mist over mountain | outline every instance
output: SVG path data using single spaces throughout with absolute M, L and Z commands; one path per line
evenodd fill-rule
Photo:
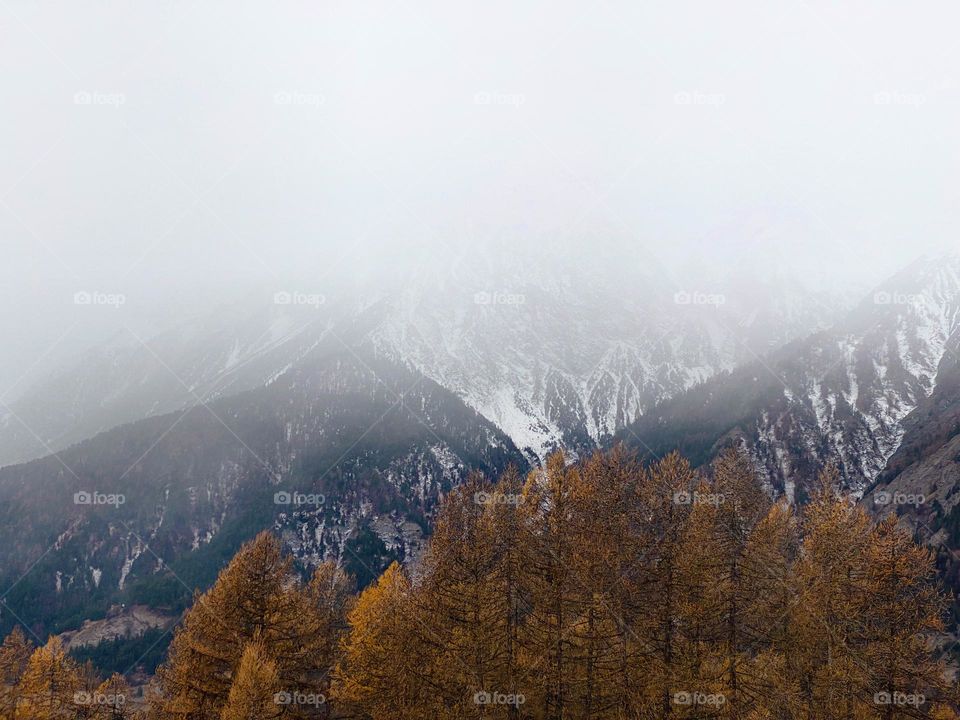
M 231 720 L 258 718 L 393 720 L 604 720 L 629 717 L 960 718 L 960 242 L 957 7 L 945 3 L 581 2 L 253 2 L 62 4 L 0 1 L 2 119 L 0 186 L 0 719 Z
M 746 442 L 759 468 L 777 489 L 793 499 L 799 477 L 809 482 L 825 464 L 836 463 L 849 486 L 860 493 L 872 484 L 899 448 L 908 429 L 922 422 L 911 415 L 922 411 L 938 388 L 941 374 L 948 379 L 955 363 L 960 322 L 960 256 L 953 254 L 919 260 L 873 290 L 837 324 L 707 382 L 642 418 L 622 436 L 646 452 L 662 452 L 677 445 L 704 461 L 724 441 L 736 437 Z
M 434 380 L 505 431 L 532 460 L 542 460 L 551 449 L 585 450 L 603 443 L 658 402 L 799 337 L 829 326 L 851 303 L 847 294 L 811 289 L 782 271 L 769 276 L 687 274 L 680 286 L 661 265 L 642 265 L 641 256 L 610 271 L 598 262 L 577 266 L 564 257 L 538 263 L 534 257 L 509 257 L 500 245 L 400 263 L 388 274 L 262 287 L 225 301 L 202 302 L 154 333 L 142 328 L 135 313 L 120 315 L 138 296 L 119 295 L 122 307 L 79 306 L 87 312 L 118 313 L 109 339 L 79 353 L 60 353 L 56 369 L 20 388 L 19 395 L 0 416 L 0 463 L 7 464 L 54 452 L 117 425 L 179 409 L 274 382 L 323 341 L 353 335 L 359 326 L 379 353 Z
M 588 266 L 571 273 L 511 273 L 465 259 L 442 277 L 416 268 L 388 283 L 328 296 L 297 289 L 255 294 L 234 305 L 212 307 L 152 336 L 141 337 L 128 328 L 111 344 L 93 349 L 24 392 L 5 415 L 1 440 L 8 466 L 0 471 L 0 490 L 5 498 L 9 578 L 31 566 L 31 580 L 9 597 L 24 603 L 36 591 L 52 591 L 51 602 L 16 610 L 47 627 L 69 629 L 80 619 L 112 604 L 151 605 L 183 602 L 183 581 L 208 583 L 219 562 L 256 529 L 273 527 L 305 568 L 332 556 L 345 563 L 360 551 L 364 576 L 391 557 L 415 564 L 438 501 L 474 469 L 497 475 L 509 466 L 536 467 L 555 449 L 576 457 L 623 442 L 651 460 L 678 448 L 698 463 L 708 463 L 729 441 L 743 443 L 772 492 L 802 504 L 818 471 L 836 463 L 846 486 L 858 494 L 942 446 L 957 431 L 950 422 L 923 416 L 949 390 L 960 319 L 960 260 L 953 254 L 917 261 L 855 303 L 806 290 L 797 282 L 758 281 L 679 290 L 656 271 L 638 272 L 636 282 L 604 286 Z M 122 506 L 88 507 L 74 503 L 82 491 L 126 498 Z M 276 505 L 279 491 L 324 498 L 317 507 Z

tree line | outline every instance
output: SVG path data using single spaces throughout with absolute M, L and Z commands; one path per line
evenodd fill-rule
M 65 656 L 55 640 L 35 650 L 15 631 L 0 649 L 1 720 L 96 717 L 159 720 L 268 720 L 279 718 L 578 720 L 689 718 L 800 720 L 956 718 L 957 690 L 939 650 L 948 599 L 937 582 L 934 558 L 891 515 L 875 523 L 841 490 L 835 470 L 822 473 L 808 503 L 798 510 L 771 498 L 744 457 L 731 448 L 702 474 L 676 453 L 646 467 L 620 449 L 570 465 L 560 453 L 525 477 L 510 469 L 494 483 L 476 474 L 444 498 L 426 556 L 409 570 L 395 563 L 357 597 L 352 579 L 330 561 L 302 580 L 278 539 L 265 532 L 242 548 L 207 592 L 198 595 L 177 631 L 143 708 L 105 701 L 125 692 L 119 675 L 97 686 Z

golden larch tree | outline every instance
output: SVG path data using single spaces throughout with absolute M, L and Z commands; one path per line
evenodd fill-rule
M 27 639 L 20 627 L 16 626 L 0 646 L 0 720 L 13 720 L 19 692 L 18 686 L 34 650 L 32 643 Z
M 211 589 L 197 597 L 171 643 L 167 662 L 158 670 L 159 691 L 153 702 L 155 714 L 161 717 L 205 720 L 218 717 L 227 699 L 231 683 L 247 644 L 257 637 L 275 663 L 280 681 L 286 690 L 308 694 L 322 694 L 329 668 L 323 666 L 329 659 L 329 641 L 325 624 L 310 593 L 303 588 L 293 573 L 291 558 L 284 555 L 279 541 L 266 531 L 244 546 L 222 572 Z M 294 716 L 305 714 L 294 708 L 289 711 Z
M 221 712 L 220 720 L 270 720 L 280 717 L 287 706 L 293 704 L 297 697 L 281 688 L 276 664 L 269 656 L 258 637 L 246 645 L 236 672 L 233 677 L 227 700 Z
M 78 692 L 83 692 L 78 665 L 65 652 L 58 637 L 52 636 L 45 645 L 36 649 L 32 654 L 25 669 L 18 688 L 19 697 L 15 717 L 19 720 L 55 720 L 74 718 L 77 714 Z

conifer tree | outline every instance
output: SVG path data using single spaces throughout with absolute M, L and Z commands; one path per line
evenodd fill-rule
M 129 685 L 123 676 L 115 673 L 109 678 L 101 683 L 94 692 L 93 697 L 95 712 L 93 716 L 97 720 L 131 720 L 135 717 L 132 707 L 132 697 Z
M 684 553 L 698 548 L 684 548 L 682 541 L 687 520 L 694 501 L 694 472 L 687 461 L 675 452 L 654 464 L 648 473 L 640 475 L 641 498 L 636 525 L 640 540 L 638 550 L 642 560 L 639 597 L 647 611 L 639 615 L 635 628 L 646 650 L 644 661 L 648 682 L 647 693 L 652 699 L 648 710 L 667 718 L 677 709 L 673 702 L 674 689 L 682 686 L 687 661 L 681 635 L 684 605 L 693 599 L 692 591 L 699 583 L 693 572 L 683 573 Z
M 317 681 L 317 690 L 328 697 L 333 676 L 333 670 L 338 660 L 341 646 L 349 627 L 347 617 L 355 602 L 354 589 L 355 581 L 333 562 L 328 560 L 316 568 L 306 589 L 307 595 L 314 611 L 317 615 L 317 664 L 323 671 Z M 321 707 L 323 717 L 329 716 L 331 706 L 327 703 Z
M 478 475 L 474 474 L 460 487 L 450 493 L 437 519 L 421 582 L 414 595 L 415 610 L 422 621 L 412 627 L 423 645 L 437 649 L 430 667 L 433 685 L 441 695 L 444 704 L 458 717 L 484 717 L 491 709 L 476 701 L 489 692 L 512 693 L 516 688 L 501 688 L 496 681 L 503 675 L 500 666 L 509 642 L 507 621 L 509 613 L 504 607 L 507 597 L 496 585 L 495 567 L 498 560 L 495 543 L 492 507 L 504 499 Z
M 13 720 L 18 694 L 18 685 L 34 650 L 32 645 L 19 626 L 16 626 L 0 646 L 0 720 Z
M 98 673 L 90 660 L 77 667 L 76 678 L 76 689 L 74 693 L 74 703 L 73 716 L 78 720 L 89 720 L 101 716 L 104 704 L 97 694 L 97 690 L 101 682 Z
M 350 632 L 343 644 L 341 659 L 336 669 L 332 696 L 342 707 L 371 720 L 417 720 L 430 717 L 443 717 L 444 707 L 438 700 L 437 688 L 433 687 L 428 670 L 435 647 L 428 650 L 419 643 L 413 624 L 420 621 L 414 618 L 410 584 L 398 563 L 393 563 L 376 582 L 362 593 L 348 616 Z
M 677 615 L 672 667 L 663 669 L 665 681 L 670 682 L 670 710 L 659 707 L 664 716 L 689 716 L 689 711 L 705 709 L 684 707 L 679 699 L 694 693 L 725 696 L 729 688 L 725 681 L 729 666 L 729 654 L 725 645 L 727 627 L 725 613 L 731 588 L 729 582 L 722 582 L 727 569 L 722 550 L 723 533 L 718 515 L 718 495 L 713 487 L 703 479 L 688 496 L 690 507 L 682 528 L 676 560 L 678 602 L 674 611 Z
M 18 688 L 19 698 L 15 716 L 19 720 L 57 720 L 76 717 L 77 693 L 82 691 L 77 664 L 64 652 L 60 639 L 53 635 L 44 646 L 36 649 L 32 654 L 25 669 Z
M 618 448 L 608 454 L 596 453 L 581 464 L 578 472 L 570 473 L 574 553 L 572 563 L 576 589 L 576 614 L 579 620 L 570 629 L 576 666 L 572 686 L 575 690 L 571 698 L 572 711 L 578 718 L 604 718 L 623 709 L 633 712 L 635 684 L 642 679 L 635 666 L 638 643 L 632 624 L 650 608 L 638 613 L 638 580 L 645 558 L 631 523 L 637 501 L 637 485 L 642 484 L 645 474 L 622 449 Z
M 347 628 L 346 619 L 354 601 L 354 580 L 332 561 L 328 560 L 320 564 L 314 572 L 307 587 L 307 595 L 319 614 L 319 619 L 323 627 L 323 639 L 326 643 L 322 650 L 324 655 L 332 659 L 339 644 L 339 639 Z
M 524 504 L 530 512 L 531 539 L 532 543 L 529 565 L 532 605 L 524 627 L 533 666 L 542 669 L 533 688 L 535 706 L 541 709 L 544 720 L 563 720 L 571 716 L 574 658 L 573 625 L 582 621 L 578 613 L 581 589 L 573 570 L 576 547 L 573 518 L 575 481 L 562 453 L 558 452 L 548 458 L 544 471 L 531 473 L 524 490 Z
M 291 704 L 297 697 L 281 689 L 276 664 L 267 654 L 260 639 L 256 638 L 246 645 L 236 672 L 233 677 L 228 697 L 220 716 L 220 720 L 269 720 L 280 717 L 285 706 Z
M 692 639 L 704 652 L 694 653 L 690 675 L 693 686 L 687 691 L 723 696 L 725 711 L 731 718 L 744 718 L 761 711 L 762 703 L 769 698 L 770 663 L 765 661 L 762 674 L 754 665 L 754 659 L 771 644 L 770 624 L 786 614 L 786 608 L 770 604 L 772 591 L 779 591 L 786 580 L 787 559 L 776 556 L 788 547 L 789 517 L 773 506 L 745 457 L 736 449 L 731 448 L 723 453 L 714 465 L 712 485 L 701 484 L 692 498 L 692 509 L 689 517 L 685 552 L 688 557 L 686 579 L 691 589 L 690 598 L 699 601 L 689 607 L 690 625 L 700 636 Z M 776 592 L 773 597 L 785 598 L 784 592 Z
M 741 686 L 746 697 L 735 710 L 739 717 L 751 717 L 750 712 L 779 718 L 792 711 L 792 696 L 784 683 L 785 661 L 782 651 L 789 633 L 789 613 L 795 598 L 792 571 L 798 549 L 798 528 L 792 509 L 785 504 L 778 503 L 769 507 L 767 513 L 751 531 L 744 553 L 742 578 L 747 587 L 740 592 L 738 602 L 742 603 L 744 670 Z
M 916 713 L 918 704 L 928 711 L 927 698 L 933 699 L 945 691 L 945 669 L 942 663 L 935 660 L 930 651 L 934 634 L 944 631 L 945 600 L 936 582 L 936 571 L 931 551 L 914 543 L 910 535 L 898 525 L 897 515 L 889 514 L 873 529 L 867 549 L 865 581 L 869 602 L 866 612 L 867 643 L 865 661 L 868 672 L 868 693 L 879 716 L 886 720 Z
M 531 595 L 529 575 L 529 554 L 531 546 L 530 519 L 535 510 L 526 503 L 527 498 L 523 493 L 523 479 L 512 465 L 500 479 L 494 489 L 494 498 L 503 500 L 488 505 L 487 512 L 495 560 L 489 580 L 497 597 L 498 629 L 499 654 L 493 670 L 493 686 L 506 689 L 516 697 L 523 696 L 525 701 L 531 694 L 532 680 L 536 669 L 531 667 L 529 648 L 524 645 L 523 624 L 531 609 Z M 507 704 L 501 714 L 509 720 L 519 720 L 525 703 Z
M 782 645 L 785 662 L 785 683 L 793 692 L 793 706 L 797 717 L 854 720 L 866 694 L 866 677 L 863 672 L 865 647 L 864 614 L 868 606 L 866 582 L 866 552 L 870 537 L 870 519 L 851 500 L 838 492 L 839 476 L 836 467 L 828 467 L 819 476 L 817 489 L 802 513 L 803 542 L 800 555 L 793 571 L 795 597 L 789 615 L 789 632 Z
M 287 691 L 321 695 L 328 670 L 322 665 L 329 659 L 323 621 L 309 593 L 299 586 L 292 572 L 291 559 L 282 554 L 279 541 L 268 533 L 262 533 L 244 546 L 220 575 L 211 590 L 198 596 L 172 641 L 167 663 L 158 670 L 160 693 L 156 703 L 162 717 L 207 720 L 218 717 L 229 693 L 232 675 L 236 672 L 247 643 L 258 637 L 266 652 L 275 662 L 280 682 Z M 302 713 L 295 708 L 289 711 L 295 716 Z

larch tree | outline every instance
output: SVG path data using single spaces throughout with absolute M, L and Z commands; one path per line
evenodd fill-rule
M 135 716 L 132 706 L 132 697 L 130 688 L 126 680 L 122 675 L 116 673 L 98 685 L 92 696 L 95 712 L 92 717 L 98 720 L 132 720 Z
M 528 569 L 531 587 L 531 608 L 524 628 L 531 666 L 541 669 L 532 687 L 533 701 L 541 709 L 545 720 L 565 720 L 572 717 L 575 652 L 573 636 L 576 624 L 584 620 L 579 614 L 580 595 L 583 591 L 574 571 L 574 555 L 577 549 L 573 517 L 575 480 L 562 453 L 557 452 L 548 459 L 545 470 L 532 472 L 524 488 L 524 506 L 529 511 L 532 543 Z
M 946 669 L 942 662 L 935 660 L 930 651 L 936 634 L 944 631 L 945 598 L 937 583 L 935 563 L 930 549 L 916 545 L 908 532 L 899 526 L 896 514 L 890 514 L 878 523 L 871 534 L 867 549 L 865 582 L 869 601 L 865 611 L 867 641 L 865 661 L 869 688 L 878 717 L 888 720 L 913 714 L 922 709 L 929 710 L 934 699 L 946 692 Z
M 334 700 L 347 711 L 370 720 L 416 720 L 429 717 L 443 717 L 444 708 L 425 668 L 429 667 L 436 649 L 431 651 L 419 644 L 421 636 L 413 628 L 423 620 L 415 617 L 410 583 L 399 564 L 393 563 L 374 584 L 363 591 L 348 616 L 350 631 L 344 641 L 331 692 Z
M 97 690 L 101 682 L 98 672 L 92 662 L 89 660 L 82 665 L 78 665 L 76 674 L 77 682 L 77 688 L 74 694 L 74 717 L 78 720 L 86 720 L 100 717 L 105 709 L 103 699 L 98 697 Z
M 691 504 L 683 526 L 676 557 L 677 595 L 675 631 L 672 640 L 672 662 L 668 668 L 661 667 L 663 680 L 671 681 L 671 709 L 659 708 L 665 716 L 675 715 L 686 716 L 693 710 L 705 711 L 705 708 L 683 706 L 690 697 L 727 695 L 730 691 L 727 679 L 730 657 L 727 646 L 728 630 L 726 614 L 731 587 L 726 559 L 722 551 L 725 538 L 718 516 L 716 494 L 707 482 L 703 478 L 685 498 Z
M 510 693 L 514 690 L 498 686 L 505 673 L 502 666 L 509 643 L 509 611 L 504 604 L 510 600 L 498 585 L 495 570 L 498 560 L 492 506 L 504 500 L 481 476 L 474 474 L 461 486 L 449 494 L 437 519 L 431 545 L 424 562 L 422 577 L 414 594 L 415 610 L 422 622 L 412 626 L 423 646 L 435 649 L 429 668 L 434 686 L 454 718 L 487 717 L 500 711 L 484 702 L 487 693 Z
M 233 677 L 227 700 L 220 714 L 220 720 L 270 720 L 281 717 L 287 706 L 294 704 L 299 697 L 281 688 L 276 664 L 269 656 L 259 638 L 255 638 L 246 645 L 236 672 Z
M 637 649 L 636 635 L 632 627 L 638 616 L 638 574 L 644 559 L 631 523 L 637 490 L 630 481 L 645 476 L 623 450 L 617 449 L 609 454 L 596 453 L 581 463 L 578 472 L 570 472 L 572 532 L 575 550 L 572 556 L 576 622 L 570 628 L 575 669 L 571 686 L 571 710 L 574 716 L 588 719 L 612 717 L 624 708 L 632 709 L 635 684 L 640 680 L 635 664 Z
M 268 533 L 262 533 L 242 548 L 220 575 L 210 591 L 198 596 L 172 641 L 167 662 L 158 670 L 159 696 L 154 703 L 161 717 L 206 720 L 218 718 L 227 698 L 231 683 L 247 644 L 257 637 L 275 663 L 280 682 L 287 691 L 308 694 L 322 693 L 329 670 L 322 665 L 330 658 L 324 623 L 310 595 L 298 582 L 292 570 L 292 560 L 283 554 L 279 541 Z M 294 717 L 302 713 L 295 708 L 289 711 Z
M 691 685 L 682 691 L 694 697 L 722 697 L 725 714 L 732 718 L 746 718 L 761 710 L 770 698 L 771 657 L 762 658 L 758 666 L 757 657 L 772 644 L 771 634 L 787 607 L 777 607 L 784 602 L 789 558 L 783 556 L 790 546 L 790 514 L 772 503 L 743 454 L 733 447 L 723 452 L 714 465 L 712 484 L 703 483 L 690 495 L 691 510 L 684 536 L 684 587 L 689 599 L 685 610 L 689 668 L 685 680 Z
M 866 566 L 871 524 L 866 514 L 838 490 L 840 480 L 836 467 L 828 467 L 819 477 L 817 489 L 803 510 L 801 522 L 803 537 L 800 553 L 793 570 L 794 599 L 788 616 L 789 630 L 781 646 L 785 662 L 784 684 L 793 692 L 793 709 L 796 717 L 804 719 L 854 720 L 867 698 L 866 676 L 863 672 L 865 647 L 864 613 L 867 609 Z
M 490 503 L 487 512 L 495 561 L 488 581 L 497 597 L 498 634 L 502 641 L 493 671 L 493 685 L 517 697 L 529 695 L 534 672 L 525 661 L 529 658 L 523 643 L 522 627 L 531 607 L 531 595 L 528 574 L 528 555 L 531 545 L 529 521 L 531 509 L 525 503 L 522 478 L 515 468 L 510 467 L 494 487 L 495 498 L 503 501 Z M 505 706 L 501 713 L 509 720 L 519 720 L 522 712 L 521 704 L 517 702 Z
M 647 612 L 639 615 L 634 629 L 643 640 L 642 645 L 646 650 L 644 660 L 648 712 L 667 717 L 674 713 L 673 692 L 685 673 L 684 646 L 681 639 L 683 603 L 693 600 L 692 590 L 696 583 L 685 583 L 682 571 L 684 547 L 682 540 L 694 497 L 695 475 L 688 462 L 677 453 L 672 453 L 651 466 L 646 474 L 636 474 L 640 478 L 641 498 L 635 523 L 639 537 L 640 583 L 639 595 Z
M 334 668 L 337 662 L 342 642 L 349 628 L 347 617 L 353 606 L 355 600 L 354 591 L 354 580 L 333 562 L 328 560 L 320 564 L 314 572 L 306 589 L 307 595 L 313 609 L 317 614 L 317 660 L 323 672 L 317 680 L 317 689 L 328 696 Z M 322 709 L 324 717 L 330 714 L 330 704 L 325 704 Z
M 18 686 L 26 669 L 34 649 L 32 644 L 26 637 L 20 627 L 16 626 L 0 646 L 0 720 L 13 720 L 19 692 Z
M 730 717 L 746 717 L 761 690 L 757 688 L 747 668 L 751 655 L 763 641 L 755 611 L 760 594 L 758 582 L 767 570 L 763 567 L 764 557 L 756 555 L 757 544 L 752 542 L 754 532 L 771 507 L 771 501 L 761 487 L 755 473 L 740 450 L 732 448 L 723 453 L 714 466 L 714 494 L 716 498 L 713 529 L 713 549 L 716 554 L 714 582 L 719 637 L 724 667 L 724 693 Z
M 36 649 L 32 654 L 25 669 L 18 688 L 19 698 L 15 715 L 18 720 L 56 720 L 74 718 L 77 714 L 77 692 L 83 692 L 77 665 L 64 651 L 60 639 L 53 635 L 45 645 Z
M 743 690 L 740 707 L 732 707 L 739 717 L 752 717 L 751 713 L 780 718 L 791 711 L 792 697 L 783 682 L 785 671 L 782 649 L 788 636 L 790 608 L 795 598 L 792 571 L 798 548 L 798 531 L 796 519 L 791 507 L 778 503 L 769 507 L 767 513 L 751 530 L 744 553 L 742 581 L 746 586 L 737 601 L 742 606 L 742 650 L 744 654 L 741 686 Z

